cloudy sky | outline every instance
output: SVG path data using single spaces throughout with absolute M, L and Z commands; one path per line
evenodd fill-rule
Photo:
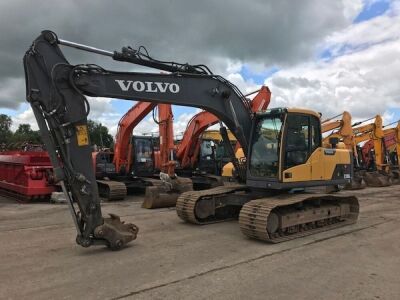
M 329 0 L 277 1 L 271 0 L 189 1 L 185 0 L 125 1 L 88 0 L 70 1 L 42 1 L 15 0 L 0 2 L 0 112 L 13 116 L 13 129 L 22 123 L 29 123 L 37 129 L 31 110 L 25 102 L 25 87 L 23 75 L 22 58 L 33 39 L 44 29 L 52 29 L 61 38 L 109 50 L 118 50 L 123 46 L 130 45 L 135 48 L 143 44 L 154 58 L 193 63 L 207 64 L 213 72 L 222 75 L 236 84 L 245 93 L 255 90 L 262 84 L 268 85 L 272 92 L 271 107 L 282 106 L 293 106 L 310 108 L 321 112 L 327 118 L 348 109 L 355 119 L 361 120 L 379 113 L 384 115 L 385 124 L 400 119 L 400 1 L 372 0 Z M 119 118 L 134 104 L 128 101 L 96 98 L 91 100 L 91 118 L 101 122 L 110 128 L 111 133 L 115 134 Z M 71 64 L 86 63 L 95 63 L 109 69 L 133 71 L 141 69 L 130 64 L 114 62 L 108 58 L 92 54 L 85 54 L 73 49 L 65 49 L 65 53 Z M 192 108 L 174 107 L 176 133 L 183 131 L 187 122 L 197 110 Z M 157 131 L 149 116 L 136 128 L 136 133 Z

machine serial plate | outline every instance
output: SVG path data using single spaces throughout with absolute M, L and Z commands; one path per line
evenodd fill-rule
M 89 141 L 88 134 L 87 126 L 85 125 L 78 125 L 80 126 L 76 126 L 76 130 L 78 146 L 85 146 L 89 145 Z

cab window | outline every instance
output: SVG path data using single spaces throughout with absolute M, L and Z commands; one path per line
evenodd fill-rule
M 305 163 L 309 157 L 310 151 L 310 131 L 309 116 L 303 115 L 289 114 L 287 120 L 286 136 L 285 153 L 285 169 L 301 164 Z

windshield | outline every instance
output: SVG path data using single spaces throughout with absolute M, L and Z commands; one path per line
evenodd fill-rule
M 282 126 L 281 117 L 284 115 L 277 115 L 273 116 L 269 116 L 258 121 L 252 142 L 252 146 L 249 169 L 252 176 L 269 177 L 277 177 L 279 168 L 279 139 Z
M 150 139 L 135 139 L 136 157 L 135 158 L 137 162 L 144 162 L 151 161 L 152 159 L 152 144 Z
M 203 140 L 201 144 L 201 148 L 200 152 L 201 154 L 201 158 L 206 158 L 210 159 L 213 155 L 213 142 L 210 140 Z

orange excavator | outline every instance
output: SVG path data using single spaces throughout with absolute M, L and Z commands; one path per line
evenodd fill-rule
M 178 147 L 176 155 L 183 169 L 195 169 L 199 159 L 199 155 L 201 144 L 201 134 L 209 127 L 218 123 L 219 119 L 214 115 L 206 111 L 202 111 L 193 117 L 188 124 L 181 142 Z M 266 110 L 270 104 L 271 96 L 271 92 L 267 86 L 262 86 L 260 89 L 245 95 L 245 98 L 257 93 L 251 102 L 251 108 L 252 112 L 256 112 Z M 237 142 L 236 151 L 237 152 L 241 145 Z
M 173 173 L 173 164 L 170 160 L 174 151 L 173 134 L 173 118 L 170 104 L 161 104 L 157 105 L 146 102 L 137 102 L 119 121 L 114 152 L 108 151 L 103 151 L 93 152 L 92 156 L 98 185 L 101 196 L 109 200 L 115 200 L 122 199 L 126 196 L 127 190 L 133 190 L 142 189 L 147 186 L 152 185 L 160 185 L 159 175 L 160 171 L 169 174 Z M 158 121 L 160 136 L 159 140 L 151 136 L 138 136 L 132 135 L 133 129 L 153 110 L 158 107 Z M 155 151 L 155 144 L 159 144 L 159 151 Z
M 160 153 L 169 153 L 169 158 L 164 160 L 162 164 L 167 166 L 167 170 L 161 171 L 160 176 L 164 185 L 156 185 L 146 187 L 145 199 L 142 206 L 145 208 L 155 208 L 175 206 L 177 199 L 182 192 L 190 190 L 189 183 L 191 183 L 195 189 L 205 189 L 223 184 L 219 175 L 221 174 L 208 174 L 205 172 L 196 172 L 195 170 L 199 160 L 200 149 L 202 141 L 201 137 L 207 128 L 219 122 L 219 119 L 210 112 L 202 111 L 194 116 L 188 124 L 181 142 L 178 146 L 176 156 L 180 164 L 180 169 L 175 169 L 175 165 L 172 154 L 173 140 L 169 138 L 168 145 L 164 150 L 160 149 Z M 251 110 L 255 112 L 266 109 L 270 102 L 271 93 L 268 87 L 263 86 L 258 90 L 246 95 L 246 97 L 258 92 L 251 103 Z M 171 125 L 165 127 L 164 133 L 160 130 L 160 140 L 164 138 L 173 137 L 172 122 Z M 184 173 L 191 178 L 191 182 L 186 178 L 176 176 L 175 171 L 182 174 Z M 224 145 L 223 149 L 229 149 L 231 146 Z M 184 170 L 189 170 L 189 175 Z M 223 168 L 220 165 L 219 169 Z
M 117 173 L 124 174 L 128 174 L 132 163 L 132 143 L 131 138 L 133 129 L 157 106 L 157 104 L 145 102 L 137 102 L 121 119 L 118 124 L 118 128 L 116 136 L 116 141 L 114 149 L 114 155 L 113 162 L 115 166 Z

